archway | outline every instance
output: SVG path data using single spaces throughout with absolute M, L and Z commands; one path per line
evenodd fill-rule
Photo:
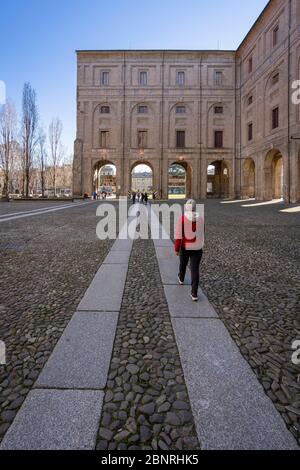
M 215 161 L 209 164 L 207 168 L 207 198 L 229 198 L 229 168 L 223 160 Z
M 152 198 L 153 190 L 153 171 L 151 166 L 146 162 L 144 163 L 138 163 L 134 165 L 131 171 L 131 192 L 142 193 L 147 192 L 148 198 Z
M 116 184 L 117 172 L 116 167 L 113 163 L 109 162 L 99 162 L 94 166 L 93 179 L 93 192 L 97 193 L 97 199 L 104 198 L 116 198 L 117 192 L 117 182 Z
M 265 160 L 265 170 L 264 174 L 265 192 L 265 200 L 279 199 L 283 198 L 283 174 L 284 168 L 283 163 L 283 159 L 282 155 L 280 151 L 274 149 L 269 152 L 268 153 Z
M 191 197 L 191 167 L 185 162 L 175 162 L 169 166 L 168 175 L 168 199 L 182 199 Z
M 255 196 L 255 164 L 253 159 L 251 158 L 247 158 L 244 163 L 243 168 L 243 185 L 242 196 L 246 198 L 254 198 Z

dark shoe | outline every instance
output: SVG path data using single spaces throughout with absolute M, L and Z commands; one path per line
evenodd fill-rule
M 198 295 L 191 294 L 191 297 L 194 302 L 197 302 L 198 300 Z
M 178 276 L 178 281 L 180 285 L 184 285 L 184 281 L 181 281 L 180 276 Z

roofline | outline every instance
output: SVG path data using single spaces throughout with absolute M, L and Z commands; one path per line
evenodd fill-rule
M 272 0 L 269 0 L 269 1 L 260 14 L 248 32 L 238 47 L 236 52 L 238 52 L 248 38 L 252 32 L 253 30 L 262 18 L 267 10 L 270 6 L 272 2 Z
M 187 49 L 106 49 L 100 50 L 96 49 L 94 50 L 75 50 L 76 54 L 83 53 L 131 53 L 129 52 L 137 53 L 135 52 L 151 53 L 155 52 L 160 53 L 164 52 L 168 53 L 172 52 L 177 53 L 183 52 L 198 53 L 234 53 L 237 51 L 233 50 L 218 50 L 220 49 L 214 50 L 209 50 Z

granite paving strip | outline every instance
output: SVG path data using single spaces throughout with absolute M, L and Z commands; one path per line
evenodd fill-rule
M 271 401 L 265 394 L 247 362 L 244 360 L 221 320 L 215 319 L 187 319 L 174 318 L 173 322 L 193 411 L 198 434 L 203 445 L 203 449 L 216 450 L 299 450 L 295 440 Z
M 174 273 L 174 250 L 173 246 L 167 246 L 162 247 L 157 245 L 155 245 L 156 256 L 158 261 L 160 272 L 162 280 L 164 286 L 169 285 L 174 285 L 178 286 L 178 280 L 177 276 L 179 270 L 178 263 L 176 264 L 175 269 L 175 276 Z M 184 283 L 190 286 L 191 282 L 191 278 L 189 270 L 187 270 L 185 279 Z
M 85 294 L 77 309 L 79 311 L 119 311 L 121 304 L 123 292 L 123 287 L 126 279 L 127 271 L 127 264 L 103 264 L 98 271 L 91 284 Z
M 61 390 L 32 390 L 27 397 L 14 422 L 6 434 L 0 446 L 0 450 L 89 450 L 94 448 L 99 421 L 103 396 L 103 391 Z
M 106 383 L 112 348 L 119 311 L 114 310 L 117 302 L 120 306 L 119 296 L 123 294 L 128 265 L 107 264 L 100 267 L 91 285 L 87 290 L 76 312 L 63 335 L 58 342 L 34 390 L 27 397 L 1 444 L 0 449 L 93 449 L 96 444 L 96 431 L 99 425 L 99 418 L 101 414 L 103 395 L 102 390 Z M 105 303 L 108 311 L 94 312 L 92 307 L 95 303 L 100 311 Z M 108 302 L 107 289 L 111 292 L 111 303 Z M 40 419 L 41 412 L 47 418 L 51 415 L 51 419 Z M 104 302 L 97 303 L 97 298 L 105 298 Z M 85 312 L 79 310 L 82 304 L 85 308 Z
M 200 449 L 198 441 L 177 347 L 158 267 L 152 240 L 138 240 L 134 241 L 116 335 L 102 412 L 101 423 L 98 434 L 97 449 L 139 450 Z
M 8 430 L 17 413 L 70 320 L 84 293 L 107 254 L 112 244 L 112 240 L 99 240 L 95 238 L 96 207 L 93 203 L 80 206 L 72 206 L 72 210 L 62 210 L 38 217 L 30 217 L 5 223 L 0 226 L 0 261 L 2 273 L 0 279 L 0 339 L 6 343 L 6 365 L 0 365 L 0 441 Z M 32 202 L 28 204 L 11 202 L 6 210 L 12 212 L 49 207 L 46 203 L 38 203 Z M 5 204 L 0 205 L 2 211 Z
M 153 241 L 155 248 L 158 247 L 167 247 L 172 248 L 173 246 L 173 244 L 171 240 L 169 239 L 153 239 Z
M 130 252 L 128 251 L 118 251 L 114 250 L 109 253 L 103 263 L 104 264 L 128 264 L 130 255 Z
M 110 363 L 115 331 L 119 312 L 76 312 L 70 322 L 41 373 L 35 385 L 36 388 L 80 389 L 102 389 L 105 387 Z
M 178 282 L 177 285 L 164 285 L 164 289 L 165 293 L 168 303 L 171 317 L 184 318 L 184 317 L 189 318 L 198 317 L 207 318 L 219 318 L 215 310 L 211 305 L 201 289 L 199 289 L 198 294 L 199 300 L 196 304 L 189 301 L 190 297 L 191 287 L 188 285 L 178 286 Z
M 113 253 L 114 251 L 121 252 L 119 251 L 131 252 L 133 244 L 133 241 L 129 239 L 130 240 L 126 240 L 118 239 L 114 244 L 111 250 Z
M 192 304 L 186 288 L 177 284 L 178 258 L 170 255 L 168 266 L 168 277 L 164 276 L 165 265 L 158 259 L 159 266 L 162 271 L 162 277 L 163 283 L 170 284 L 171 274 L 173 270 L 173 290 L 167 297 L 171 317 L 179 316 L 178 305 L 174 302 L 174 297 L 181 297 L 181 309 L 190 313 L 186 319 L 183 313 L 181 318 L 171 318 L 181 358 L 186 383 L 191 403 L 199 440 L 204 449 L 221 449 L 225 450 L 246 449 L 298 449 L 296 442 L 286 428 L 282 419 L 264 392 L 248 364 L 243 358 L 227 331 L 223 323 L 215 313 L 214 318 L 207 318 L 207 308 L 199 312 L 199 304 Z M 156 247 L 157 256 L 161 256 L 161 249 Z M 200 306 L 204 296 L 201 291 Z M 152 210 L 151 217 L 157 218 Z M 215 310 L 210 305 L 210 311 Z M 164 289 L 170 289 L 168 285 Z

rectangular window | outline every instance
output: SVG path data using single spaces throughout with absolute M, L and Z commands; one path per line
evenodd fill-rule
M 279 127 L 279 108 L 277 107 L 272 110 L 272 129 L 275 129 Z
M 221 86 L 223 82 L 223 72 L 221 71 L 215 71 L 215 85 L 217 86 Z
M 147 72 L 145 71 L 141 71 L 139 75 L 139 84 L 142 86 L 146 86 L 147 84 Z
M 180 106 L 176 106 L 176 114 L 183 114 L 187 111 L 186 110 L 185 106 L 179 105 Z
M 179 130 L 181 131 L 176 131 L 176 147 L 179 148 L 184 148 L 185 146 L 185 131 Z
M 273 47 L 275 47 L 278 43 L 279 30 L 279 26 L 277 25 L 273 30 Z
M 253 59 L 254 58 L 250 57 L 248 63 L 248 73 L 251 73 L 253 69 Z
M 253 125 L 254 124 L 250 123 L 248 125 L 248 141 L 252 141 L 253 139 Z
M 272 78 L 272 84 L 274 85 L 278 83 L 279 81 L 279 72 L 277 72 Z
M 141 148 L 147 148 L 147 131 L 144 130 L 142 131 L 139 130 L 138 133 L 138 147 Z
M 108 86 L 109 84 L 109 72 L 107 71 L 103 71 L 101 74 L 101 85 L 104 86 Z
M 214 136 L 214 147 L 217 148 L 223 148 L 223 131 L 215 131 Z
M 108 148 L 109 144 L 109 131 L 100 131 L 100 148 Z
M 101 106 L 100 111 L 101 114 L 109 114 L 110 112 L 110 107 L 108 106 Z
M 179 71 L 178 70 L 177 75 L 176 81 L 177 85 L 181 86 L 185 85 L 185 72 L 183 71 Z
M 223 114 L 223 107 L 221 106 L 215 106 L 214 109 L 214 113 L 217 114 Z
M 138 108 L 138 114 L 147 114 L 148 112 L 148 107 L 144 105 L 140 105 Z

